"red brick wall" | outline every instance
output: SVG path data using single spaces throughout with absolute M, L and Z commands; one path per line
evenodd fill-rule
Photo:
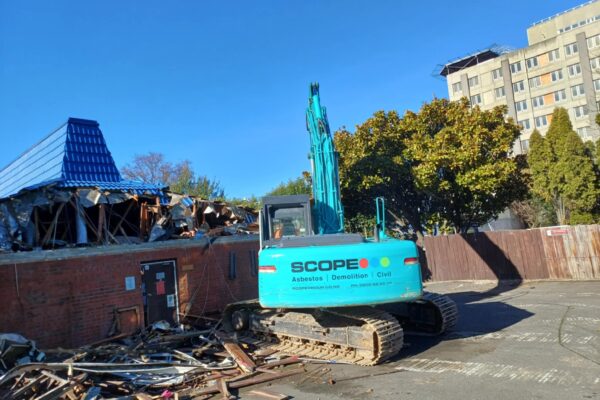
M 194 297 L 189 312 L 195 314 L 218 311 L 226 304 L 233 301 L 257 297 L 257 279 L 251 270 L 250 255 L 258 252 L 258 239 L 218 243 L 208 246 L 206 241 L 167 244 L 161 243 L 155 247 L 115 246 L 104 252 L 98 249 L 70 249 L 44 254 L 41 261 L 27 253 L 21 259 L 13 254 L 9 259 L 0 259 L 0 332 L 16 332 L 36 341 L 43 348 L 78 346 L 105 338 L 112 325 L 114 309 L 137 306 L 143 320 L 143 302 L 141 290 L 140 266 L 142 262 L 165 260 L 175 260 L 177 265 L 178 288 L 180 312 L 185 312 L 190 299 Z M 122 315 L 123 330 L 136 324 L 135 312 L 127 312 Z M 236 254 L 236 279 L 229 279 L 230 251 Z M 136 289 L 125 291 L 126 276 L 136 276 Z

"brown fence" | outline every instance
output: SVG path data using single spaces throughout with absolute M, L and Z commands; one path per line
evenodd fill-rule
M 425 237 L 425 250 L 430 278 L 437 281 L 450 280 L 543 279 L 600 279 L 600 225 L 582 225 L 576 226 L 543 228 L 527 230 L 485 232 L 473 234 Z

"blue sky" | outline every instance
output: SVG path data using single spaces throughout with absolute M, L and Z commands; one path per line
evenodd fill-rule
M 262 195 L 282 181 L 299 176 L 302 170 L 310 170 L 307 154 L 309 146 L 304 117 L 310 81 L 320 81 L 322 102 L 327 107 L 332 131 L 344 125 L 352 130 L 377 110 L 415 110 L 434 97 L 447 97 L 446 81 L 431 76 L 435 66 L 497 42 L 517 48 L 526 46 L 526 29 L 532 23 L 576 5 L 583 1 L 509 0 L 498 2 L 468 1 L 426 1 L 416 2 L 384 0 L 209 1 L 0 1 L 0 169 L 71 116 L 98 120 L 119 168 L 138 154 L 161 152 L 173 162 L 189 159 L 197 172 L 220 181 L 228 196 Z

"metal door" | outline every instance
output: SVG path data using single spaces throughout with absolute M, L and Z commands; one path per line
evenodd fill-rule
M 142 263 L 142 278 L 144 301 L 145 324 L 149 325 L 157 321 L 165 320 L 172 324 L 179 324 L 178 307 L 178 302 L 176 278 L 176 264 L 174 260 L 167 261 L 158 261 Z

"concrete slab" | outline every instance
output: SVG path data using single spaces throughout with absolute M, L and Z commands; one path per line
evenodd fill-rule
M 263 387 L 301 399 L 442 399 L 446 400 L 459 399 L 600 399 L 600 282 L 543 282 L 498 285 L 494 282 L 449 282 L 429 284 L 426 290 L 448 294 L 457 302 L 460 312 L 460 320 L 454 331 L 440 338 L 405 336 L 405 346 L 399 355 L 388 363 L 373 367 L 363 367 L 344 365 L 308 365 L 309 374 L 292 377 Z M 251 399 L 247 392 L 240 391 L 241 399 Z

